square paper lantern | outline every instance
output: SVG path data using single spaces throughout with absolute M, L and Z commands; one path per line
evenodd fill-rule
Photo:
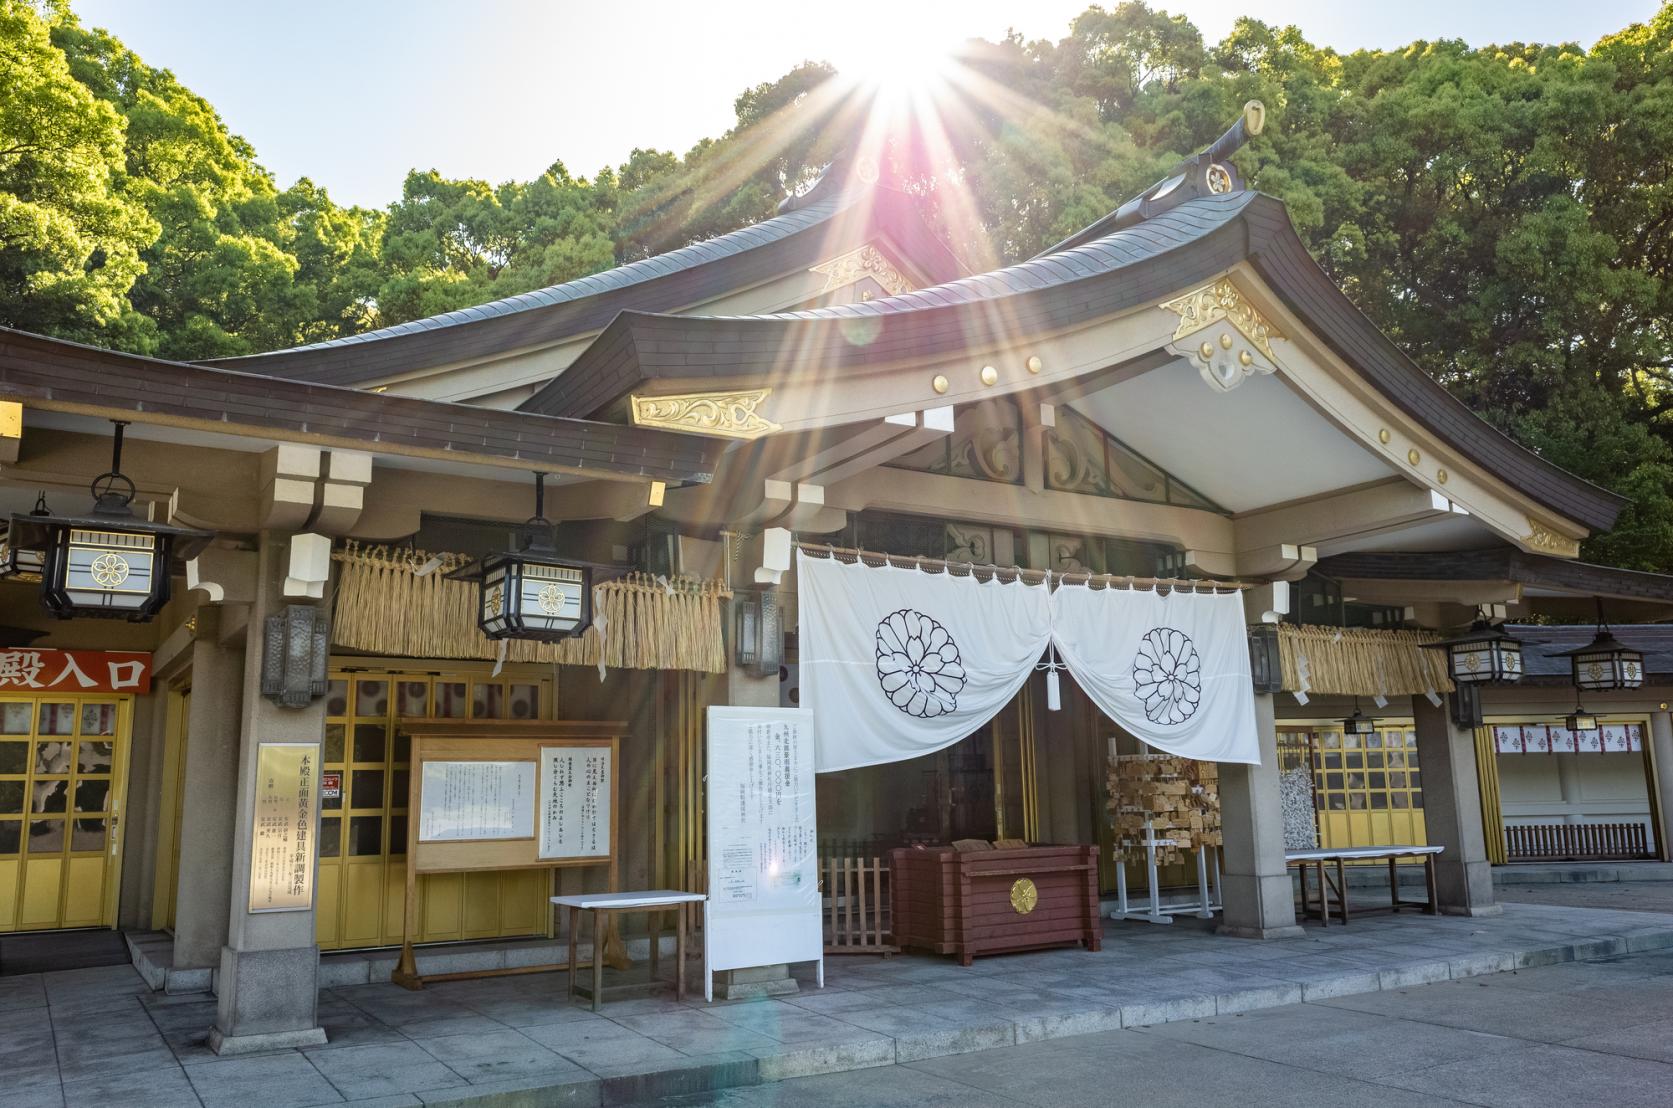
M 590 567 L 563 561 L 550 548 L 532 546 L 521 551 L 494 553 L 483 559 L 475 570 L 479 575 L 479 627 L 491 639 L 521 638 L 555 642 L 582 633 L 591 622 Z
M 1462 684 L 1513 683 L 1520 680 L 1523 672 L 1521 641 L 1483 620 L 1478 620 L 1467 632 L 1451 639 L 1425 645 L 1430 649 L 1441 649 L 1447 652 L 1449 673 L 1455 682 Z
M 1640 688 L 1644 682 L 1643 654 L 1621 642 L 1603 628 L 1589 645 L 1551 655 L 1557 657 L 1570 657 L 1573 684 L 1584 692 Z

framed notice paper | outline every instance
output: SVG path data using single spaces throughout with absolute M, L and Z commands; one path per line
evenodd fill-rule
M 418 831 L 419 842 L 513 839 L 533 838 L 536 763 L 527 761 L 437 761 L 424 761 L 422 769 Z
M 603 857 L 611 853 L 612 748 L 606 745 L 592 746 L 543 746 L 540 751 L 541 790 L 540 859 Z
M 251 855 L 249 912 L 303 911 L 312 908 L 315 861 L 316 794 L 320 749 L 317 743 L 291 743 L 259 742 L 258 749 Z

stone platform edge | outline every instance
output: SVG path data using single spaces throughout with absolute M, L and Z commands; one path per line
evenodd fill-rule
M 416 1093 L 422 1103 L 450 1108 L 540 1108 L 551 1104 L 593 1108 L 896 1064 L 1078 1035 L 1246 1012 L 1310 1001 L 1405 988 L 1541 966 L 1673 948 L 1673 927 L 1662 926 L 1511 951 L 1481 952 L 1387 969 L 1329 975 L 1301 983 L 1283 982 L 1228 991 L 1148 1000 L 1115 1007 L 1090 1006 L 1082 1010 L 962 1025 L 911 1035 L 877 1035 L 852 1041 L 817 1045 L 799 1044 L 698 1058 L 670 1067 L 649 1066 L 634 1071 L 559 1082 L 527 1081 Z

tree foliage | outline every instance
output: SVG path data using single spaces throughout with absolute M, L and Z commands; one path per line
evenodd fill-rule
M 1401 50 L 1340 53 L 1310 43 L 1298 28 L 1242 19 L 1216 44 L 1185 19 L 1132 0 L 1082 12 L 1058 41 L 970 43 L 957 107 L 932 124 L 900 112 L 885 124 L 816 61 L 739 94 L 734 128 L 681 154 L 645 149 L 587 179 L 556 163 L 532 181 L 495 183 L 414 171 L 386 211 L 340 207 L 308 179 L 282 190 L 208 104 L 103 31 L 83 28 L 63 0 L 0 0 L 0 322 L 189 359 L 316 341 L 529 291 L 763 220 L 859 134 L 886 132 L 885 175 L 914 196 L 973 268 L 1024 259 L 1101 216 L 1218 135 L 1248 98 L 1267 103 L 1269 130 L 1237 157 L 1256 186 L 1284 201 L 1309 248 L 1353 300 L 1425 369 L 1500 428 L 1562 465 L 1632 498 L 1616 532 L 1588 544 L 1588 555 L 1622 565 L 1673 570 L 1673 5 L 1593 45 L 1419 41 Z

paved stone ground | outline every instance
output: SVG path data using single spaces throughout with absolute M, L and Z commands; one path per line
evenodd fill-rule
M 1530 885 L 1504 885 L 1498 889 L 1499 900 L 1508 903 L 1559 905 L 1661 913 L 1673 913 L 1673 882 L 1661 881 L 1637 882 L 1614 882 L 1560 883 Z
M 1236 1014 L 1302 1003 L 1296 1032 L 1278 1036 L 1293 1066 L 1247 1061 L 1248 1079 L 1204 1088 L 1260 1103 L 1294 1070 L 1297 1089 L 1324 1089 L 1317 1072 L 1346 1053 L 1309 1040 L 1339 1027 L 1344 1035 L 1374 1017 L 1425 1023 L 1400 1011 L 1401 991 L 1437 981 L 1463 998 L 1457 1018 L 1492 1033 L 1553 1041 L 1613 1031 L 1649 1045 L 1673 1026 L 1673 994 L 1640 988 L 1619 1020 L 1608 1022 L 1600 1005 L 1552 1004 L 1526 986 L 1480 985 L 1481 974 L 1666 949 L 1651 965 L 1673 975 L 1673 915 L 1511 903 L 1500 918 L 1376 916 L 1276 943 L 1224 938 L 1185 921 L 1170 927 L 1109 923 L 1102 953 L 1063 950 L 981 959 L 971 968 L 927 957 L 831 959 L 824 991 L 807 986 L 794 997 L 716 1004 L 653 999 L 609 1003 L 602 1014 L 560 1002 L 561 977 L 537 975 L 445 983 L 415 994 L 384 983 L 324 990 L 320 1010 L 328 1046 L 218 1059 L 204 1045 L 213 999 L 152 993 L 129 966 L 0 978 L 0 1104 L 7 1106 L 300 1106 L 350 1101 L 371 1104 L 600 1104 L 906 1063 L 879 1076 L 845 1075 L 821 1085 L 774 1085 L 752 1097 L 795 1096 L 804 1088 L 874 1089 L 881 1104 L 949 1074 L 1003 1076 L 1007 1066 L 991 1050 L 1039 1043 L 1025 1056 L 1046 1059 L 1065 1090 L 1107 1091 L 1113 1064 L 1072 1063 L 1092 1050 L 1136 1060 L 1219 1049 L 1176 1040 L 1206 1028 L 1243 1026 Z M 1377 1056 L 1415 1080 L 1431 1070 L 1411 1063 L 1423 1039 L 1394 1039 Z M 1190 1086 L 1173 1064 L 1155 1070 L 1156 1091 L 1178 1100 Z M 997 1085 L 979 1094 L 962 1085 L 959 1101 L 1037 1095 L 1027 1086 Z M 1122 1080 L 1151 1081 L 1131 1066 Z M 1556 1016 L 1590 1023 L 1551 1025 Z M 1172 1023 L 1143 1033 L 1116 1031 Z
M 655 1103 L 665 1106 L 720 1105 L 729 1108 L 848 1108 L 853 1105 L 979 1107 L 1003 1105 L 1109 1105 L 1113 1104 L 1402 1106 L 1467 1104 L 1496 1106 L 1609 1104 L 1613 1108 L 1668 1105 L 1673 1093 L 1673 954 L 1649 952 L 1254 1011 L 1042 1042 L 873 1070 L 798 1079 L 698 1096 L 667 1097 Z

